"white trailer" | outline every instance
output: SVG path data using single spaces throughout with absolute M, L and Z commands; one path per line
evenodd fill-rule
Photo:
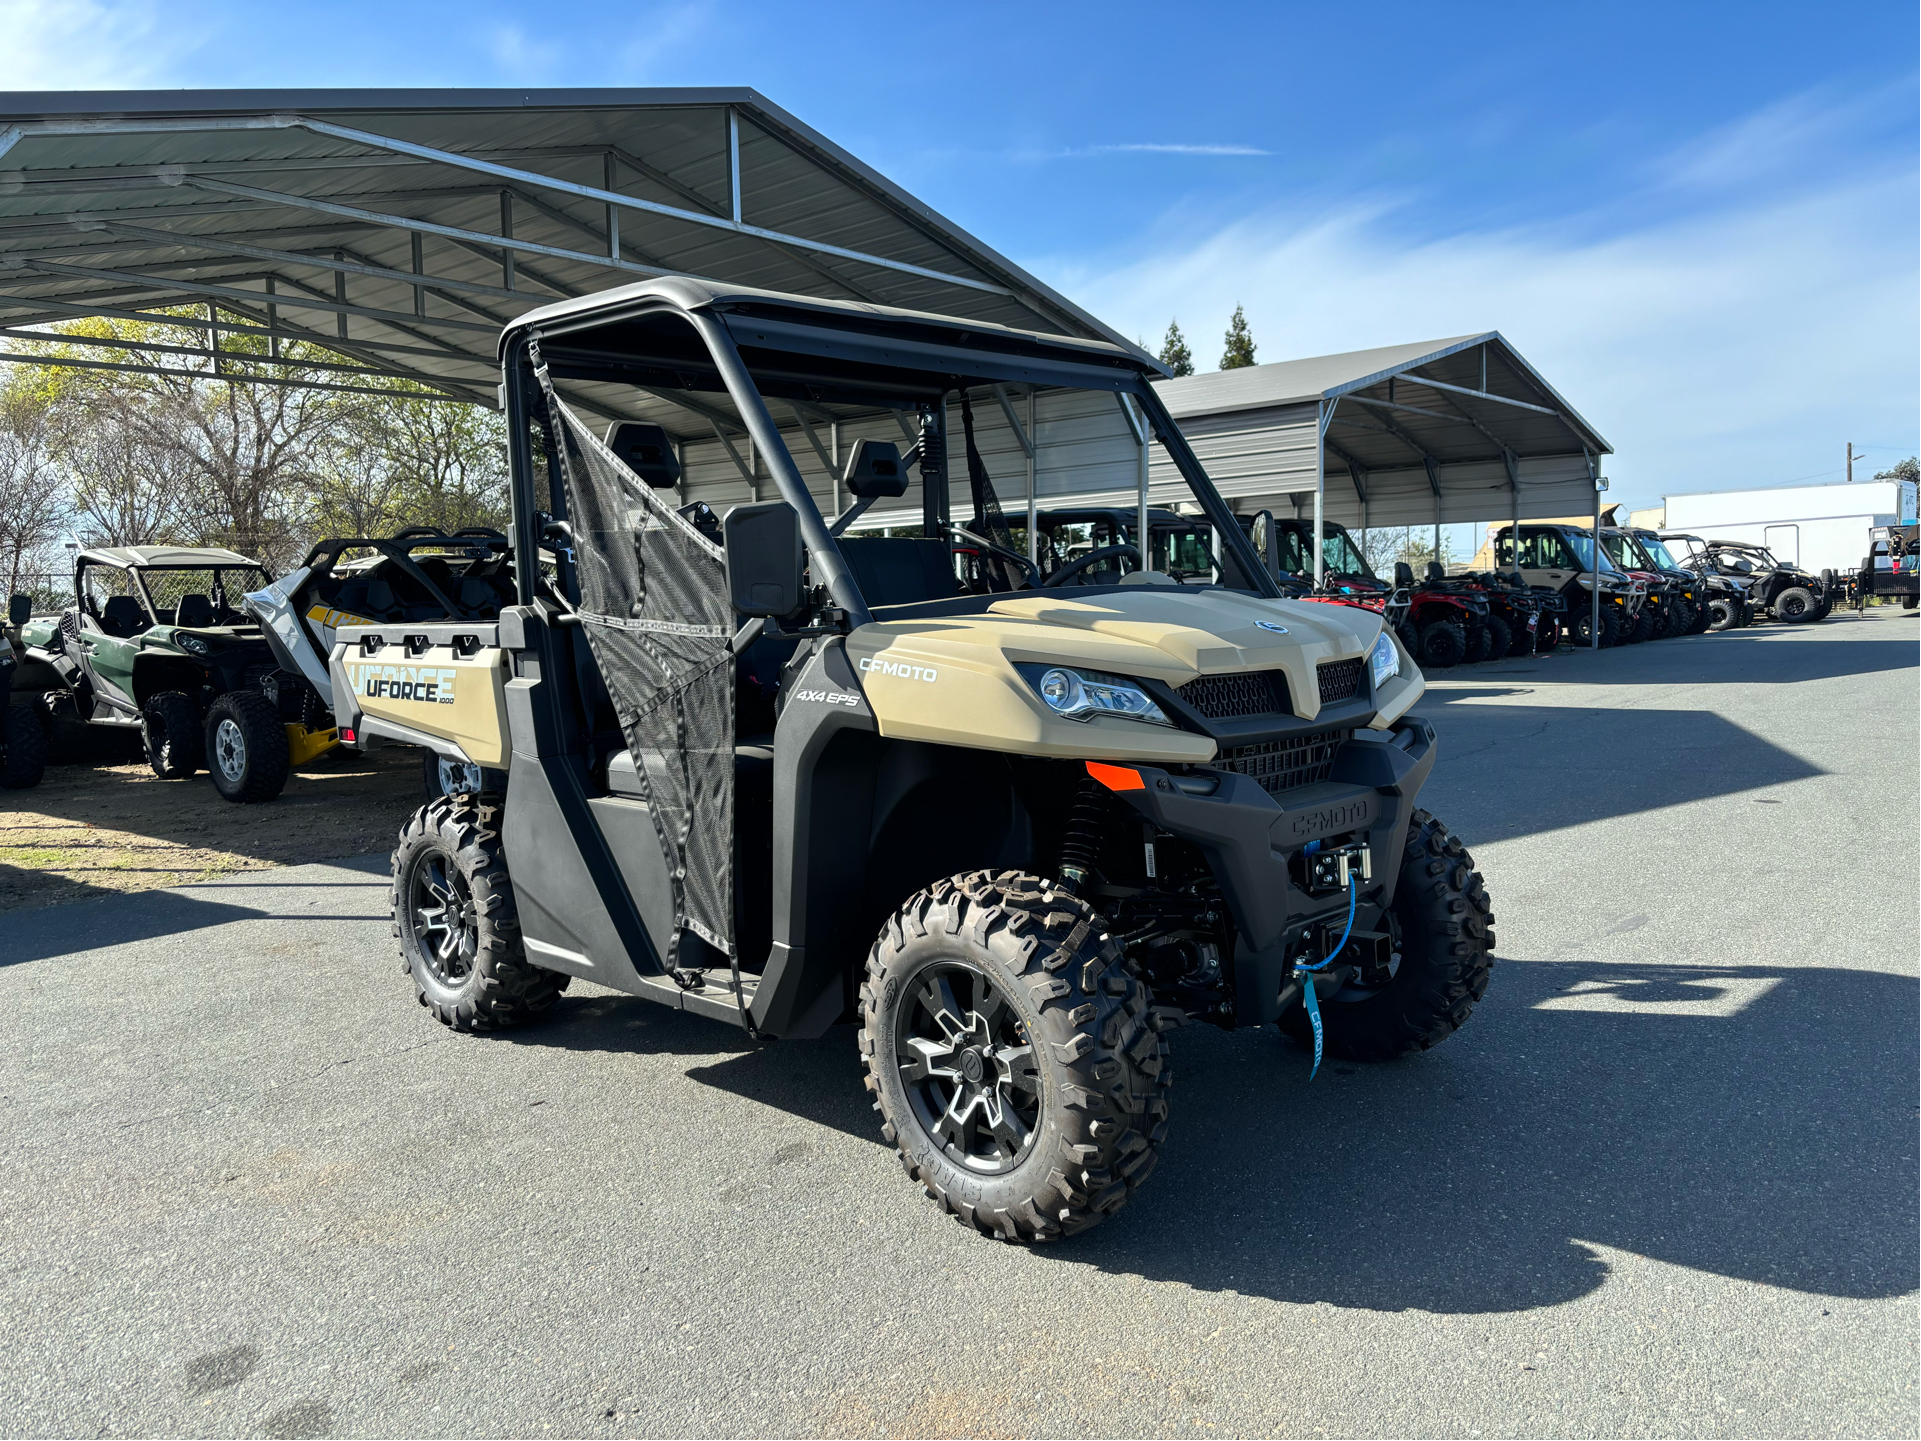
M 1913 523 L 1916 516 L 1916 485 L 1907 481 L 1874 481 L 1674 495 L 1666 496 L 1663 530 L 1688 532 L 1710 540 L 1731 540 L 1764 545 L 1780 559 L 1817 574 L 1826 568 L 1845 573 L 1857 570 L 1870 549 L 1870 533 L 1874 527 Z

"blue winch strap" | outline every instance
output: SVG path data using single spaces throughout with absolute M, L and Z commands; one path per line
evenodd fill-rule
M 1313 1064 L 1310 1073 L 1310 1083 L 1316 1076 L 1323 1052 L 1323 1023 L 1317 1000 L 1314 979 L 1310 976 L 1304 980 L 1304 1003 L 1313 1033 Z
M 1324 970 L 1341 953 L 1351 932 L 1356 912 L 1358 893 L 1358 882 L 1350 875 L 1349 886 L 1349 910 L 1346 925 L 1338 942 L 1321 961 L 1311 966 L 1298 967 L 1303 973 L 1303 1002 L 1313 1032 L 1314 1042 L 1314 1055 L 1310 1081 L 1314 1079 L 1322 1059 L 1324 1039 L 1323 1024 L 1316 993 L 1313 973 Z
M 1346 924 L 1338 942 L 1321 961 L 1311 966 L 1298 967 L 1301 971 L 1316 972 L 1323 970 L 1341 953 L 1351 932 L 1355 917 L 1358 892 L 1358 883 L 1350 876 L 1349 885 L 1350 904 Z

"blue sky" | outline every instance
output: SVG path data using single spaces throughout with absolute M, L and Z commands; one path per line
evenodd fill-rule
M 1670 492 L 1839 479 L 1848 440 L 1878 469 L 1917 450 L 1917 18 L 1914 5 L 1570 5 L 700 4 L 279 4 L 0 0 L 0 89 L 292 85 L 752 85 L 1119 328 L 1152 344 L 1177 315 L 1205 369 L 1217 361 L 1227 313 L 1244 303 L 1264 361 L 1499 328 L 1614 445 L 1613 496 L 1639 506 Z

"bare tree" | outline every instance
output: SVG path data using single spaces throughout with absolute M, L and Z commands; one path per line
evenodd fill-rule
M 55 547 L 70 518 L 68 499 L 55 457 L 56 444 L 50 396 L 27 385 L 21 377 L 0 390 L 0 565 L 6 569 L 8 595 L 20 589 L 23 577 L 53 568 L 47 553 Z

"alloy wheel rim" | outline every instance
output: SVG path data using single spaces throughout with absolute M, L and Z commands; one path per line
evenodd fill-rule
M 471 974 L 477 949 L 477 918 L 470 887 L 444 853 L 427 856 L 415 869 L 411 885 L 410 906 L 412 926 L 419 949 L 434 976 L 444 984 L 457 987 Z
M 998 1175 L 1012 1170 L 1029 1156 L 1040 1124 L 1043 1084 L 1034 1045 L 1019 1017 L 997 986 L 980 969 L 954 961 L 929 965 L 914 978 L 912 992 L 898 1012 L 895 1040 L 896 1065 L 916 1123 L 953 1161 L 973 1171 Z
M 239 782 L 244 774 L 246 763 L 246 740 L 237 724 L 233 719 L 223 717 L 215 730 L 215 757 L 223 776 L 230 782 Z

